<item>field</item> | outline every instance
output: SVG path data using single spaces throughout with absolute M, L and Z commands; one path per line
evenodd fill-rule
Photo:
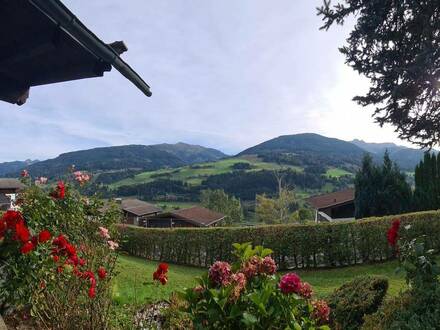
M 338 178 L 342 176 L 349 175 L 349 176 L 353 176 L 353 173 L 347 171 L 343 169 L 337 168 L 330 168 L 326 171 L 325 175 L 328 177 L 333 177 Z
M 121 256 L 119 260 L 118 269 L 119 273 L 115 279 L 113 287 L 113 293 L 114 301 L 119 304 L 133 304 L 137 305 L 159 300 L 167 299 L 172 292 L 179 291 L 186 287 L 191 287 L 195 285 L 195 277 L 200 275 L 206 270 L 199 268 L 176 265 L 170 265 L 169 269 L 169 283 L 165 286 L 159 286 L 152 283 L 152 274 L 155 270 L 158 263 L 138 258 L 125 256 Z M 397 262 L 388 262 L 384 263 L 371 265 L 364 265 L 334 269 L 297 271 L 301 278 L 310 283 L 313 287 L 317 296 L 323 297 L 327 295 L 344 283 L 357 276 L 364 275 L 379 275 L 386 276 L 390 282 L 389 295 L 395 295 L 401 290 L 405 288 L 405 282 L 402 274 L 396 274 L 395 270 L 397 266 Z
M 138 174 L 133 178 L 128 178 L 109 185 L 110 189 L 114 189 L 126 185 L 130 185 L 150 182 L 160 178 L 172 179 L 186 182 L 193 185 L 200 185 L 202 181 L 209 176 L 232 172 L 233 170 L 232 165 L 239 163 L 248 163 L 251 167 L 247 171 L 269 170 L 280 169 L 280 165 L 273 163 L 268 163 L 260 161 L 258 158 L 252 157 L 244 157 L 242 158 L 231 158 L 220 160 L 216 162 L 204 163 L 182 167 L 174 169 L 161 169 L 161 170 L 145 172 Z M 281 166 L 284 168 L 289 168 L 301 172 L 304 170 L 300 167 L 294 166 Z

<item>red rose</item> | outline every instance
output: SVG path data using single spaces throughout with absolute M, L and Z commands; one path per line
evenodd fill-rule
M 79 261 L 79 265 L 81 266 L 83 266 L 87 263 L 86 262 L 84 259 L 80 258 Z
M 52 244 L 56 246 L 60 249 L 64 249 L 68 243 L 67 240 L 64 235 L 60 234 L 59 236 L 54 239 Z
M 51 238 L 51 234 L 48 230 L 44 230 L 40 232 L 38 236 L 38 240 L 40 243 L 44 243 L 50 240 Z
M 20 220 L 20 221 L 16 223 L 15 228 L 16 238 L 18 238 L 21 242 L 25 243 L 25 242 L 29 241 L 30 237 L 30 233 L 23 220 Z
M 54 262 L 56 263 L 59 262 L 60 258 L 58 255 L 55 255 L 52 257 Z
M 105 279 L 107 274 L 105 268 L 101 266 L 102 267 L 99 267 L 97 272 L 99 277 L 101 280 Z
M 162 285 L 166 285 L 166 284 L 168 280 L 167 276 L 164 274 L 162 274 L 159 279 L 159 280 Z
M 93 286 L 92 285 L 89 289 L 88 295 L 91 299 L 95 298 L 96 294 L 95 287 Z
M 34 246 L 31 241 L 27 241 L 29 242 L 24 243 L 20 250 L 21 253 L 23 254 L 27 254 L 33 250 L 34 248 Z
M 158 270 L 159 270 L 164 273 L 167 273 L 168 272 L 168 268 L 169 268 L 168 264 L 164 263 L 160 263 L 158 266 Z
M 20 175 L 22 176 L 20 177 L 29 177 L 29 172 L 25 169 L 23 170 L 22 170 Z
M 55 192 L 54 190 L 50 195 L 54 198 L 59 199 L 64 199 L 65 197 L 65 186 L 63 181 L 59 181 L 57 184 Z
M 14 229 L 15 226 L 17 222 L 22 221 L 24 221 L 24 219 L 20 212 L 12 210 L 9 210 L 5 212 L 2 217 L 2 220 L 6 222 L 7 229 Z
M 398 219 L 394 220 L 390 229 L 388 230 L 387 235 L 387 239 L 390 246 L 395 247 L 397 243 L 398 237 L 398 233 L 400 226 L 400 221 L 401 220 Z
M 72 245 L 67 243 L 65 247 L 66 250 L 69 255 L 72 256 L 76 255 L 76 248 Z

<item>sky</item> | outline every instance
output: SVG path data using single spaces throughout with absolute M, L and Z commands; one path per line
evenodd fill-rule
M 409 144 L 399 139 L 391 127 L 380 128 L 371 117 L 372 109 L 362 108 L 352 101 L 352 97 L 367 91 L 368 82 L 344 64 L 344 56 L 338 52 L 350 30 L 350 25 L 334 27 L 329 31 L 320 31 L 321 20 L 316 15 L 316 7 L 321 4 L 321 0 L 282 0 L 274 1 L 252 0 L 191 0 L 187 1 L 169 0 L 152 1 L 140 0 L 97 0 L 91 1 L 63 0 L 78 18 L 105 42 L 123 40 L 130 50 L 121 56 L 138 72 L 151 87 L 153 97 L 146 97 L 114 69 L 103 77 L 32 88 L 30 97 L 25 105 L 20 107 L 0 102 L 0 136 L 3 146 L 0 150 L 0 161 L 52 158 L 63 152 L 114 145 L 170 143 L 185 142 L 218 149 L 228 154 L 235 154 L 246 148 L 281 135 L 311 132 L 346 140 L 357 138 L 370 142 L 393 142 L 404 145 Z

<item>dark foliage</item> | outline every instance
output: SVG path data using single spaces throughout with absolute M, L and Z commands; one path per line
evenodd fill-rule
M 334 329 L 354 330 L 359 329 L 363 322 L 363 316 L 375 313 L 380 306 L 386 294 L 388 287 L 388 280 L 383 277 L 362 276 L 364 277 L 358 277 L 344 284 L 330 295 L 327 299 L 327 301 L 331 309 L 331 322 Z
M 122 186 L 113 192 L 114 196 L 135 196 L 141 199 L 148 200 L 169 200 L 190 201 L 194 201 L 198 200 L 200 189 L 199 187 L 193 187 L 181 181 L 161 179 L 160 179 L 147 183 L 134 185 Z
M 346 58 L 346 63 L 359 73 L 370 79 L 370 89 L 366 95 L 353 98 L 362 106 L 376 106 L 375 115 L 376 121 L 382 125 L 388 123 L 394 125 L 401 138 L 416 142 L 423 146 L 431 147 L 440 142 L 440 2 L 436 0 L 408 0 L 404 1 L 386 0 L 375 1 L 367 0 L 337 0 L 335 5 L 331 5 L 330 1 L 324 0 L 324 5 L 317 10 L 324 22 L 323 29 L 328 29 L 335 24 L 342 24 L 350 16 L 355 16 L 356 24 L 347 41 L 347 45 L 339 49 Z
M 235 170 L 247 170 L 251 169 L 251 165 L 249 163 L 243 162 L 238 162 L 240 163 L 236 163 L 231 166 L 232 169 Z
M 266 161 L 272 161 L 294 165 L 300 165 L 304 166 L 311 165 L 316 165 L 339 166 L 347 163 L 360 165 L 362 157 L 365 151 L 351 143 L 333 138 L 329 138 L 316 134 L 307 133 L 303 134 L 281 136 L 267 141 L 243 151 L 238 155 L 259 155 Z
M 425 210 L 440 209 L 440 154 L 436 156 L 435 154 L 426 153 L 423 160 L 415 167 L 415 180 L 414 203 L 414 208 L 417 210 Z
M 411 210 L 412 196 L 411 187 L 407 182 L 404 174 L 399 169 L 395 163 L 393 164 L 387 153 L 385 153 L 382 167 L 373 164 L 372 159 L 369 155 L 365 156 L 363 162 L 361 169 L 356 175 L 355 182 L 355 213 L 356 218 L 360 218 L 372 216 L 379 216 L 396 214 L 400 214 Z
M 265 194 L 271 196 L 278 192 L 278 183 L 274 174 L 272 171 L 262 170 L 263 171 L 245 172 L 238 172 L 228 173 L 210 176 L 202 182 L 202 186 L 206 189 L 220 189 L 241 199 L 246 200 L 255 200 L 256 194 Z M 282 171 L 284 184 L 292 188 L 297 187 L 303 189 L 321 189 L 327 183 L 333 184 L 336 190 L 340 187 L 346 187 L 348 183 L 345 179 L 328 178 L 318 173 L 302 173 L 290 170 Z
M 128 178 L 133 178 L 137 173 L 138 175 L 141 171 L 139 170 L 121 170 L 123 171 L 108 172 L 102 173 L 97 176 L 94 180 L 95 185 L 96 184 L 108 184 Z
M 50 178 L 55 178 L 63 175 L 70 166 L 75 165 L 76 169 L 95 173 L 102 171 L 135 170 L 155 170 L 168 167 L 177 167 L 191 164 L 200 161 L 214 161 L 225 155 L 220 152 L 213 149 L 179 143 L 174 145 L 167 144 L 147 146 L 141 145 L 131 145 L 111 147 L 97 148 L 66 153 L 62 154 L 55 158 L 33 164 L 28 167 L 29 172 L 34 176 L 46 176 Z

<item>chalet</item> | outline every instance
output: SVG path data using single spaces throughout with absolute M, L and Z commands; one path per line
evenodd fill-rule
M 306 200 L 315 210 L 315 221 L 327 221 L 348 220 L 354 219 L 355 213 L 355 206 L 354 202 L 355 196 L 355 189 L 346 189 L 344 190 L 335 192 L 311 197 Z
M 187 227 L 209 227 L 218 226 L 225 217 L 225 215 L 202 207 L 191 207 L 193 208 L 188 208 L 160 214 L 156 216 L 147 218 L 145 225 L 145 227 L 162 228 Z
M 0 100 L 19 105 L 24 104 L 29 96 L 30 87 L 86 78 L 99 77 L 114 67 L 146 95 L 151 96 L 150 88 L 140 76 L 119 56 L 128 49 L 122 41 L 106 44 L 92 32 L 59 0 L 0 0 L 0 29 L 1 33 L 0 48 Z
M 0 210 L 4 211 L 14 207 L 15 200 L 18 193 L 26 187 L 22 184 L 19 180 L 15 179 L 4 178 L 0 178 Z
M 163 211 L 154 205 L 137 199 L 122 199 L 121 202 L 121 209 L 123 213 L 125 223 L 144 227 L 148 218 L 156 216 Z

